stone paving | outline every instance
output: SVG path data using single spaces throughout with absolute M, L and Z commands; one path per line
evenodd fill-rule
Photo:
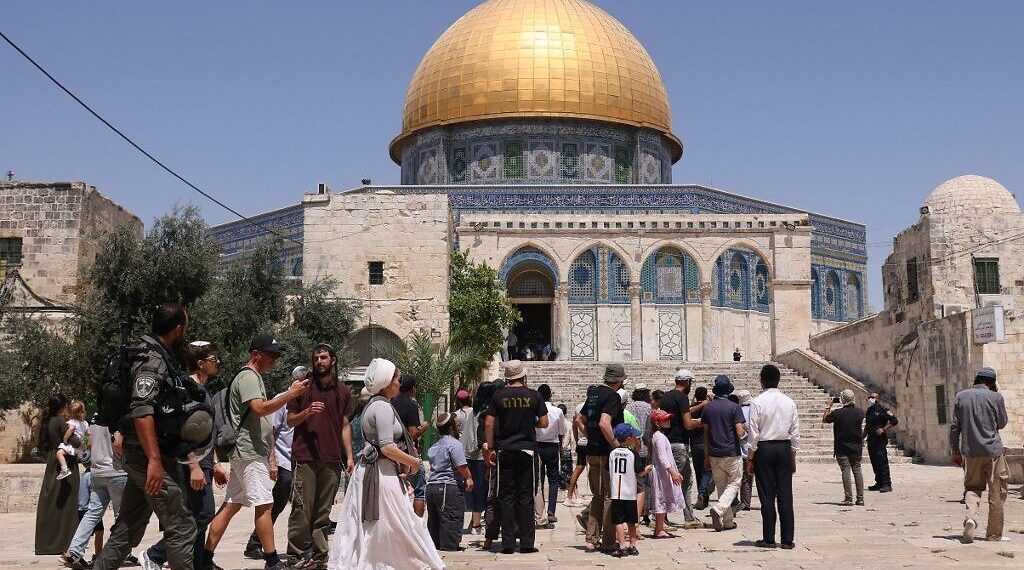
M 504 555 L 481 552 L 477 547 L 478 536 L 465 537 L 466 552 L 445 555 L 450 569 L 522 570 L 548 568 L 594 569 L 619 566 L 647 570 L 677 568 L 876 568 L 921 567 L 1024 568 L 1024 503 L 1019 485 L 1012 485 L 1006 508 L 1006 542 L 977 541 L 971 545 L 961 545 L 959 538 L 962 529 L 961 472 L 958 468 L 902 464 L 893 466 L 894 492 L 889 494 L 868 493 L 866 507 L 839 507 L 842 492 L 838 467 L 826 464 L 803 464 L 795 477 L 797 532 L 797 549 L 764 551 L 752 545 L 760 536 L 760 515 L 756 509 L 739 515 L 739 529 L 718 533 L 710 529 L 679 531 L 680 537 L 672 540 L 645 540 L 640 543 L 641 556 L 621 560 L 582 551 L 583 538 L 572 521 L 578 510 L 559 505 L 556 529 L 538 531 L 538 555 Z M 57 557 L 32 556 L 34 517 L 28 513 L 0 515 L 0 568 L 57 568 Z M 242 558 L 240 548 L 251 527 L 251 511 L 243 510 L 229 529 L 216 560 L 227 569 L 262 569 L 263 563 Z M 276 537 L 282 542 L 286 534 L 286 513 L 278 520 Z M 151 544 L 159 534 L 154 519 L 143 544 Z M 866 479 L 871 482 L 870 469 L 866 464 Z M 984 537 L 984 522 L 977 533 Z

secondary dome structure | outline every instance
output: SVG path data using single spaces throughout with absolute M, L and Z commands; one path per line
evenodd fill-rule
M 989 214 L 1020 213 L 1020 208 L 1014 196 L 1003 186 L 991 178 L 975 175 L 963 175 L 948 180 L 937 187 L 925 201 L 929 214 L 937 216 L 966 215 L 976 216 Z
M 601 9 L 583 0 L 489 0 L 464 15 L 447 29 L 427 52 L 414 74 L 405 100 L 401 134 L 391 142 L 390 156 L 405 169 L 408 150 L 422 134 L 438 127 L 449 127 L 498 120 L 567 120 L 611 125 L 652 132 L 659 137 L 671 164 L 681 157 L 683 145 L 673 133 L 668 95 L 657 68 L 644 47 L 622 24 Z

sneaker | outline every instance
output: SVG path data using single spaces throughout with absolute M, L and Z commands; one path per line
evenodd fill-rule
M 71 471 L 67 468 L 62 468 L 56 477 L 57 480 L 62 480 L 67 478 L 71 475 Z
M 849 499 L 846 499 L 838 503 L 839 506 L 853 506 L 853 501 Z
M 737 528 L 737 524 L 734 522 L 731 523 L 723 525 L 723 529 L 724 531 L 733 530 Z
M 863 499 L 857 499 L 855 503 L 856 506 L 864 506 L 865 504 Z
M 704 496 L 699 496 L 696 502 L 692 507 L 696 510 L 702 510 L 708 507 L 708 501 Z
M 141 566 L 143 570 L 161 570 L 161 564 L 158 564 L 151 560 L 148 554 L 148 551 L 143 550 L 141 557 L 139 560 Z
M 642 524 L 646 526 L 651 526 L 652 522 L 649 516 L 644 516 L 641 520 L 641 524 Z
M 522 554 L 530 554 L 539 552 L 539 549 L 535 548 L 536 547 L 532 547 L 530 548 L 520 548 L 519 551 Z
M 964 527 L 963 531 L 962 538 L 963 543 L 968 544 L 973 543 L 974 539 L 974 533 L 978 524 L 972 519 L 966 519 L 964 523 Z
M 121 567 L 137 567 L 141 566 L 141 562 L 134 554 L 129 554 L 125 559 Z
M 60 560 L 63 565 L 74 570 L 87 570 L 92 568 L 92 565 L 80 555 L 76 553 L 72 553 L 67 556 L 61 556 Z
M 723 530 L 722 516 L 719 512 L 717 507 L 710 508 L 710 514 L 712 521 L 712 525 L 715 530 L 719 532 Z
M 883 493 L 887 493 L 892 492 L 892 487 L 890 486 L 885 486 L 878 489 L 878 492 Z
M 557 517 L 553 514 L 549 514 L 547 518 L 548 518 L 548 522 L 552 524 L 557 522 Z
M 791 550 L 795 548 L 795 543 L 788 543 L 785 542 L 781 543 L 780 548 L 787 550 Z
M 704 523 L 695 519 L 691 521 L 687 521 L 682 528 L 687 529 L 700 529 L 704 528 Z
M 265 570 L 292 570 L 293 566 L 283 559 L 279 559 L 278 562 L 272 565 L 268 563 L 264 566 Z
M 770 542 L 762 540 L 757 540 L 753 545 L 760 548 L 768 548 L 773 549 L 778 547 L 777 542 Z
M 883 487 L 883 485 L 877 484 L 876 482 L 876 484 L 869 486 L 868 489 L 870 491 L 876 491 Z
M 256 546 L 250 548 L 248 547 L 244 550 L 243 555 L 245 558 L 255 560 L 264 560 L 264 554 L 261 546 Z

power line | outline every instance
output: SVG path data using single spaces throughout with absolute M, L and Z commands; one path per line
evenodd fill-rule
M 53 83 L 102 123 L 150 160 L 164 170 L 201 195 L 239 218 L 255 225 L 282 239 L 302 245 L 302 242 L 291 237 L 277 232 L 276 230 L 242 214 L 197 186 L 173 170 L 135 142 L 93 109 L 59 81 L 1 31 L 0 36 L 24 58 L 29 62 Z

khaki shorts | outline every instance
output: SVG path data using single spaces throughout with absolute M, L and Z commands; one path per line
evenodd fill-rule
M 270 479 L 269 464 L 268 459 L 260 458 L 251 460 L 232 459 L 230 463 L 230 472 L 226 490 L 225 502 L 237 504 L 248 507 L 254 507 L 274 503 L 273 492 L 274 482 Z

